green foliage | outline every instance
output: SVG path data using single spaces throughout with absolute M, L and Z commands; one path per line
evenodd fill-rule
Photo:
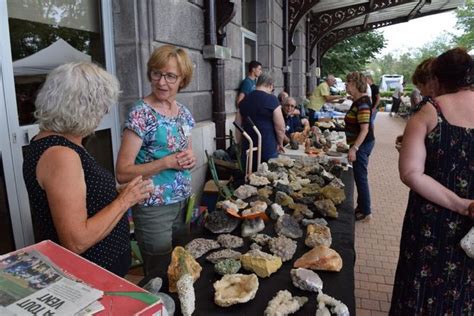
M 465 0 L 465 3 L 463 7 L 459 7 L 456 11 L 456 15 L 457 19 L 456 28 L 464 32 L 462 35 L 455 37 L 456 44 L 459 46 L 464 47 L 468 50 L 474 49 L 474 0 Z
M 431 42 L 420 48 L 414 49 L 411 51 L 403 53 L 397 56 L 393 53 L 389 53 L 377 59 L 372 60 L 367 68 L 374 74 L 374 80 L 378 81 L 382 74 L 396 74 L 403 75 L 406 82 L 411 82 L 411 77 L 416 68 L 417 65 L 427 58 L 437 56 L 443 52 L 455 46 L 450 35 L 446 33 L 440 35 Z
M 384 46 L 386 41 L 382 33 L 378 31 L 369 31 L 356 35 L 341 42 L 329 49 L 323 57 L 321 62 L 322 64 L 323 75 L 326 75 L 330 73 L 343 78 L 348 73 L 354 71 L 362 71 L 366 69 L 367 63 L 379 53 Z

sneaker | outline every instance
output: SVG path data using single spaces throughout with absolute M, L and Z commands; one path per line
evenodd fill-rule
M 367 215 L 359 211 L 355 213 L 355 219 L 356 221 L 367 222 L 372 218 L 372 214 L 367 214 Z

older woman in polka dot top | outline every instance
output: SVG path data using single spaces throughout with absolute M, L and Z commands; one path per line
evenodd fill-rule
M 112 272 L 122 276 L 127 273 L 131 260 L 128 223 L 125 212 L 133 205 L 148 198 L 152 189 L 150 181 L 137 177 L 124 186 L 120 193 L 117 192 L 114 177 L 109 171 L 100 166 L 82 145 L 83 138 L 94 132 L 102 118 L 117 101 L 119 90 L 119 84 L 116 78 L 98 66 L 87 62 L 65 64 L 58 67 L 49 74 L 37 97 L 35 115 L 38 121 L 40 131 L 25 149 L 23 171 L 30 202 L 36 241 L 50 239 Z

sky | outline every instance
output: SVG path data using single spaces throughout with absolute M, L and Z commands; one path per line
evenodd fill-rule
M 405 23 L 401 23 L 378 29 L 383 32 L 385 37 L 387 40 L 387 46 L 382 50 L 380 55 L 384 55 L 390 52 L 390 53 L 398 55 L 398 53 L 407 51 L 411 48 L 416 48 L 421 47 L 425 44 L 432 41 L 439 35 L 446 31 L 457 34 L 458 32 L 454 27 L 456 23 L 456 18 L 454 10 L 444 13 L 427 16 L 428 17 L 417 18 Z

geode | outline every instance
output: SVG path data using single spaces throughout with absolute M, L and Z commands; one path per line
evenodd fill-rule
M 308 291 L 317 292 L 321 291 L 323 287 L 323 282 L 317 273 L 309 269 L 303 268 L 297 268 L 290 271 L 292 282 L 294 286 L 300 289 Z
M 277 221 L 275 225 L 275 230 L 278 235 L 283 235 L 294 239 L 299 238 L 303 236 L 303 232 L 298 223 L 294 218 L 287 214 L 283 214 L 285 215 L 280 216 Z
M 259 286 L 258 277 L 254 274 L 247 275 L 241 274 L 227 274 L 213 284 L 215 291 L 214 301 L 218 306 L 225 307 L 240 303 L 244 303 L 249 301 L 254 298 Z
M 185 247 L 185 249 L 196 259 L 200 257 L 204 254 L 211 250 L 216 249 L 221 247 L 219 243 L 217 241 L 210 239 L 201 238 L 197 238 L 189 242 Z
M 241 237 L 229 234 L 222 234 L 217 237 L 217 240 L 223 248 L 237 248 L 243 246 L 243 240 Z
M 229 215 L 225 212 L 220 210 L 216 210 L 209 213 L 205 219 L 204 226 L 209 230 L 214 233 L 229 233 L 233 231 L 238 225 L 240 221 L 236 218 Z
M 296 312 L 308 301 L 308 297 L 302 297 L 294 296 L 287 290 L 280 290 L 275 297 L 270 300 L 264 312 L 264 316 L 279 316 L 292 314 Z
M 272 253 L 277 256 L 280 257 L 283 262 L 284 262 L 288 261 L 292 259 L 295 253 L 297 246 L 297 242 L 291 239 L 284 236 L 277 236 L 279 237 L 272 238 L 269 242 L 269 248 Z
M 214 266 L 214 268 L 215 272 L 221 275 L 231 274 L 235 274 L 236 273 L 240 270 L 241 266 L 241 264 L 239 260 L 231 259 L 225 259 L 218 261 Z
M 240 260 L 241 253 L 231 249 L 222 249 L 224 250 L 217 251 L 210 254 L 205 259 L 215 264 L 221 260 L 228 259 L 233 259 Z

